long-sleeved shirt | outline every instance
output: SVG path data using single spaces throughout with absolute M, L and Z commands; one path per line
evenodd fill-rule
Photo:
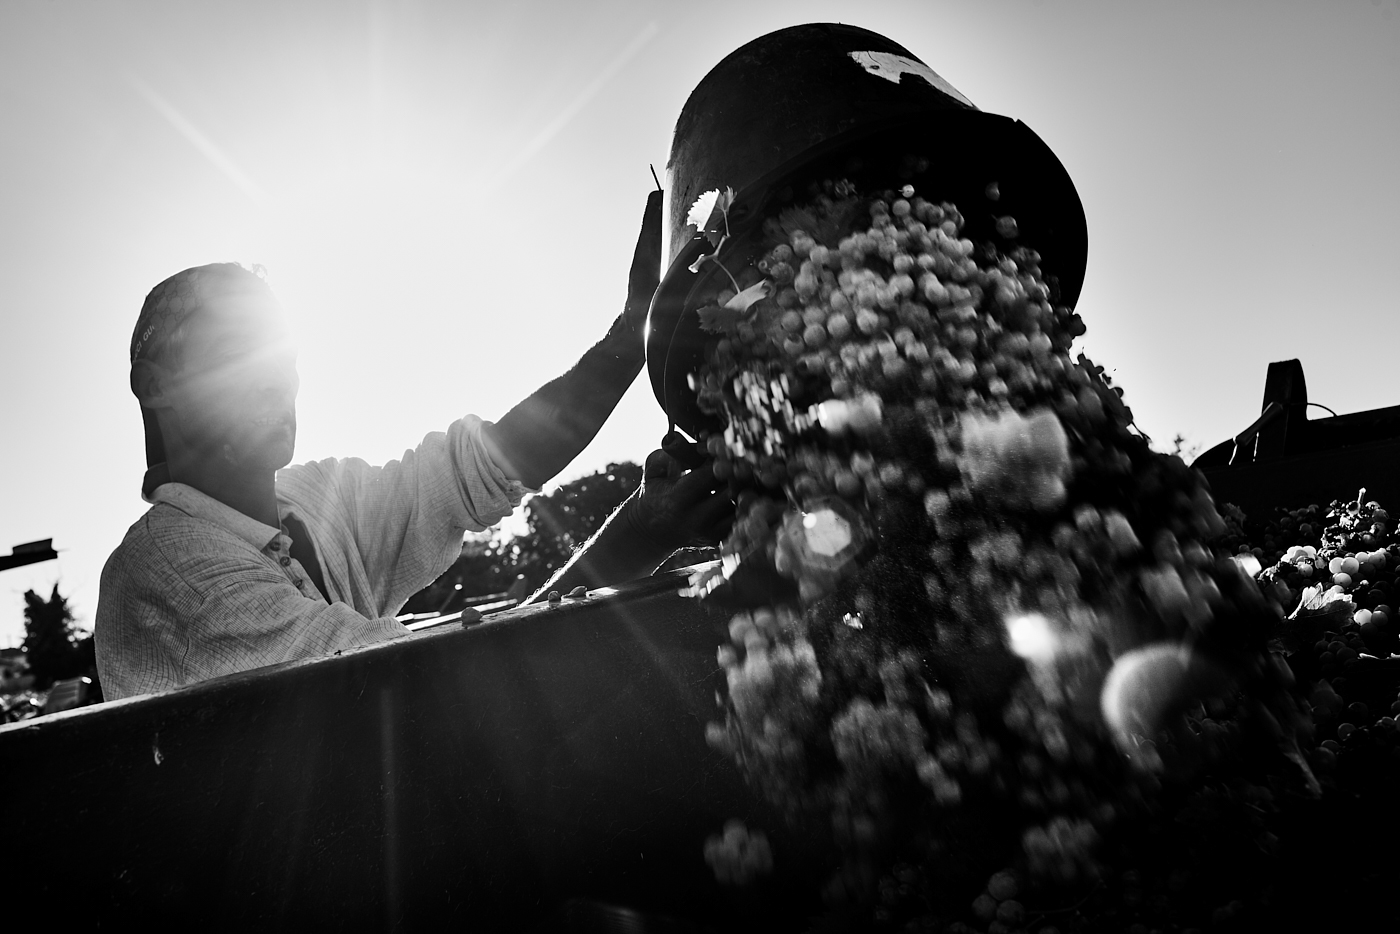
M 526 489 L 496 468 L 481 440 L 482 421 L 468 415 L 381 468 L 357 459 L 332 459 L 284 468 L 275 477 L 279 516 L 294 516 L 306 529 L 328 592 L 323 595 L 291 553 L 288 531 L 261 523 L 185 484 L 169 482 L 154 489 L 151 509 L 131 527 L 103 570 L 95 624 L 96 654 L 104 696 L 113 699 L 167 690 L 222 675 L 403 636 L 408 631 L 393 618 L 409 597 L 441 575 L 458 557 L 464 532 L 493 526 L 517 507 Z

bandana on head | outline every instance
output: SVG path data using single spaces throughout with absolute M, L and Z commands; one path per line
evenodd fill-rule
M 130 348 L 130 361 L 153 358 L 153 347 L 158 346 L 189 315 L 205 305 L 211 297 L 224 292 L 266 287 L 255 268 L 251 271 L 235 263 L 218 263 L 183 270 L 156 285 L 145 299 L 133 333 Z
M 159 359 L 164 343 L 183 321 L 218 296 L 266 288 L 259 266 L 249 270 L 235 263 L 217 263 L 183 270 L 158 284 L 145 298 L 130 344 L 130 362 Z M 156 486 L 169 481 L 163 440 L 154 412 L 142 406 L 148 468 L 142 486 L 143 496 L 148 499 Z

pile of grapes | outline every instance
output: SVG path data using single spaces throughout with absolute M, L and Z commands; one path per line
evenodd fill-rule
M 764 226 L 765 248 L 698 312 L 715 339 L 693 385 L 700 405 L 726 426 L 703 440 L 736 491 L 740 514 L 717 567 L 692 578 L 691 594 L 742 604 L 717 655 L 727 677 L 722 721 L 709 725 L 710 744 L 734 757 L 754 786 L 796 820 L 831 827 L 824 925 L 833 930 L 1188 930 L 1278 916 L 1298 895 L 1281 884 L 1316 830 L 1328 788 L 1348 779 L 1348 756 L 1369 765 L 1394 747 L 1388 700 L 1351 700 L 1349 671 L 1393 644 L 1388 517 L 1372 504 L 1286 515 L 1253 540 L 1236 512 L 1219 515 L 1203 479 L 1178 458 L 1154 452 L 1100 366 L 1069 352 L 1084 323 L 1061 304 L 1035 250 L 1017 244 L 1015 219 L 1000 218 L 997 242 L 972 243 L 958 207 L 921 198 L 911 186 L 866 194 L 840 179 L 820 184 Z M 751 848 L 717 836 L 705 850 L 718 878 L 754 882 L 753 863 L 728 865 Z M 1304 583 L 1323 579 L 1332 591 L 1305 591 Z

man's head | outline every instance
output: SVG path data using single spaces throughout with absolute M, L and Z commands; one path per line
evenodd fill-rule
M 295 439 L 295 400 L 298 387 L 295 354 L 278 304 L 262 278 L 231 262 L 187 269 L 158 284 L 146 298 L 131 341 L 131 389 L 141 402 L 146 427 L 148 474 L 142 490 L 147 493 L 169 477 L 166 464 L 218 461 L 223 469 L 274 470 L 290 462 Z

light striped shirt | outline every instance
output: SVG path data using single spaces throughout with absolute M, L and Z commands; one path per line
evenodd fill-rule
M 508 480 L 491 460 L 481 438 L 482 421 L 468 415 L 381 468 L 357 459 L 332 459 L 284 468 L 275 477 L 279 515 L 294 515 L 306 528 L 323 573 L 329 604 L 291 553 L 287 531 L 263 524 L 185 484 L 170 482 L 155 488 L 151 509 L 131 528 L 104 568 L 95 623 L 96 654 L 104 697 L 112 699 L 167 690 L 221 675 L 403 636 L 408 631 L 393 618 L 408 598 L 440 576 L 458 557 L 464 532 L 483 530 L 510 514 L 527 490 L 517 481 Z

